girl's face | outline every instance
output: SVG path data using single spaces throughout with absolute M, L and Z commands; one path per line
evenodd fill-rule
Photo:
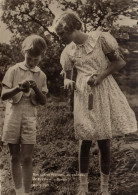
M 42 59 L 41 55 L 40 55 L 36 57 L 31 56 L 28 52 L 25 52 L 25 62 L 27 67 L 31 69 L 38 65 Z
M 68 32 L 63 29 L 57 29 L 56 32 L 60 39 L 67 44 L 71 43 L 73 40 L 73 32 Z

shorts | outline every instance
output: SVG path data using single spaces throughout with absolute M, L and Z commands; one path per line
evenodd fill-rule
M 22 97 L 22 98 L 19 103 L 15 104 L 14 104 L 7 102 L 6 110 L 5 115 L 4 125 L 3 130 L 2 141 L 5 142 L 13 144 L 35 144 L 36 142 L 36 126 L 37 112 L 36 108 L 31 102 L 29 98 L 30 97 Z

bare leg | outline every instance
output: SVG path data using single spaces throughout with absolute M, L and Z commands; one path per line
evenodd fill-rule
M 93 141 L 86 140 L 82 140 L 84 141 L 80 142 L 79 153 L 79 167 L 80 173 L 86 173 L 88 172 L 89 160 L 89 153 L 92 142 Z
M 22 172 L 21 168 L 20 153 L 20 145 L 18 144 L 7 144 L 9 145 L 9 149 L 11 157 L 11 167 L 12 175 L 14 183 L 16 189 L 21 189 L 22 185 Z
M 79 164 L 80 180 L 80 190 L 78 194 L 79 195 L 86 195 L 88 192 L 88 174 L 89 158 L 89 153 L 92 141 L 86 140 L 82 140 L 84 141 L 80 141 L 79 146 Z
M 108 140 L 100 140 L 99 139 L 98 144 L 100 151 L 100 159 L 99 157 L 100 162 L 101 178 L 101 191 L 103 195 L 109 195 L 108 188 L 109 179 L 110 165 L 110 140 L 106 139 Z
M 98 144 L 100 151 L 100 166 L 102 173 L 107 174 L 109 174 L 110 168 L 110 140 L 108 139 L 104 140 L 100 140 L 99 139 Z
M 29 194 L 31 186 L 32 180 L 32 173 L 33 175 L 32 168 L 32 154 L 34 146 L 33 144 L 22 144 L 21 146 L 21 150 L 22 164 L 22 168 L 23 180 L 25 193 L 28 193 Z

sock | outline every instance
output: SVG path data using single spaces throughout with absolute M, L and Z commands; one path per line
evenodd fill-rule
M 108 192 L 109 178 L 109 173 L 108 175 L 104 174 L 101 172 L 101 192 Z
M 22 188 L 22 190 L 23 194 L 21 195 L 29 195 L 29 193 L 25 193 L 25 189 L 23 185 Z
M 88 173 L 80 173 L 79 177 L 80 181 L 80 189 L 86 191 L 84 192 L 88 192 Z
M 17 189 L 15 189 L 16 193 L 16 195 L 23 195 L 23 189 L 21 188 Z

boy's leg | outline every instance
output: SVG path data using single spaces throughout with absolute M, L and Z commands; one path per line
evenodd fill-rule
M 100 140 L 98 141 L 98 145 L 100 150 L 100 154 L 99 159 L 100 163 L 101 179 L 101 190 L 103 193 L 103 194 L 107 195 L 109 194 L 108 189 L 109 176 L 110 168 L 110 140 L 108 139 L 106 140 Z
M 22 167 L 23 180 L 24 188 L 24 192 L 27 194 L 29 194 L 31 186 L 32 180 L 32 173 L 33 175 L 32 166 L 32 156 L 34 145 L 35 144 L 22 144 L 21 147 L 21 151 Z
M 82 140 L 84 141 L 80 141 L 79 144 L 79 164 L 80 180 L 80 193 L 78 194 L 82 195 L 87 193 L 84 192 L 88 192 L 88 174 L 89 158 L 89 153 L 92 142 L 93 141 L 86 140 Z
M 12 175 L 15 187 L 16 193 L 16 194 L 21 195 L 22 181 L 22 171 L 21 166 L 20 151 L 20 145 L 18 144 L 8 144 L 11 158 L 11 167 Z

